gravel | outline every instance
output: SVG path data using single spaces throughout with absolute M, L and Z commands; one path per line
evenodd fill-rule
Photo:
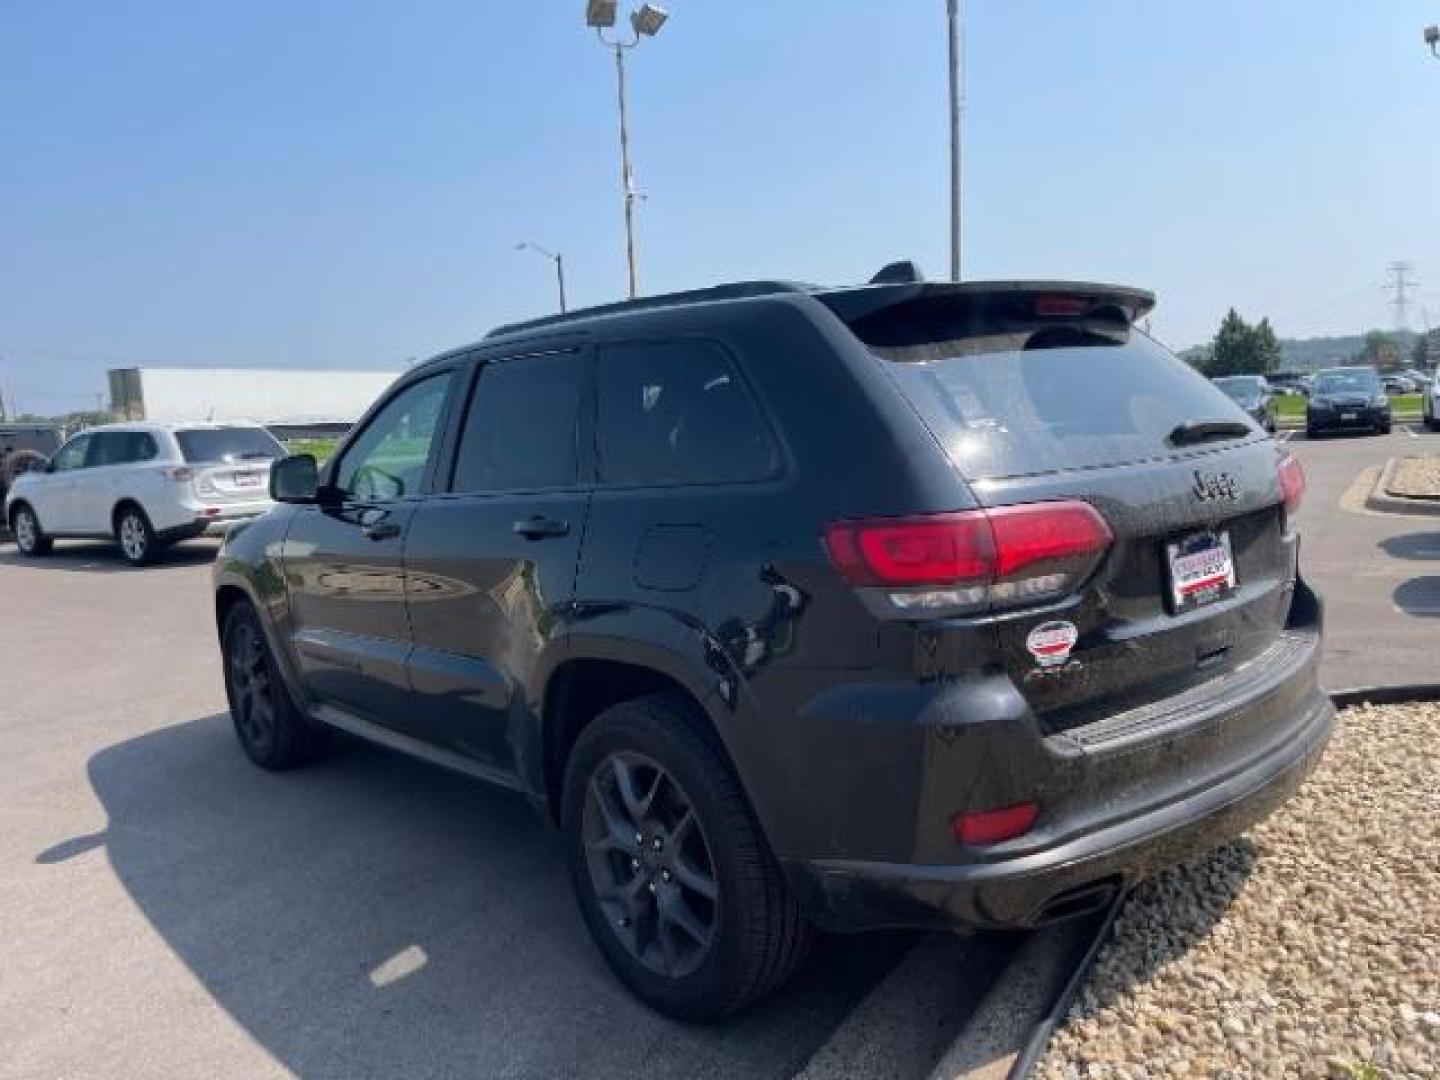
M 1341 1078 L 1440 1077 L 1440 704 L 1353 708 L 1343 713 L 1326 757 L 1299 794 L 1250 834 L 1141 886 L 1127 903 L 1075 1004 L 1034 1074 L 1041 1079 L 1177 1077 L 1330 1077 Z
M 1398 459 L 1387 483 L 1386 492 L 1391 495 L 1414 498 L 1440 499 L 1440 455 L 1410 456 Z

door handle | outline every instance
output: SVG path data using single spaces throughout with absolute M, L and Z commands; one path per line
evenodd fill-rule
M 514 522 L 512 528 L 516 534 L 531 540 L 554 537 L 560 537 L 568 534 L 569 526 L 567 522 L 538 515 Z
M 366 538 L 372 541 L 378 541 L 392 539 L 399 536 L 401 531 L 399 525 L 387 522 L 381 521 L 363 525 L 361 531 Z

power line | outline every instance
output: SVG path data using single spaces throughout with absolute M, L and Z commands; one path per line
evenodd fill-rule
M 1410 263 L 1403 261 L 1391 262 L 1387 269 L 1387 280 L 1384 288 L 1394 294 L 1388 304 L 1395 310 L 1395 329 L 1400 330 L 1408 330 L 1409 290 L 1418 286 L 1419 282 L 1410 277 L 1413 269 Z

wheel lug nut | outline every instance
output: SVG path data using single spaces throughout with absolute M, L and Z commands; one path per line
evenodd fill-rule
M 648 891 L 653 894 L 656 893 L 657 889 L 656 883 L 652 880 L 648 885 Z
M 667 884 L 671 882 L 672 876 L 669 870 L 667 869 L 661 871 L 661 881 Z
M 643 845 L 644 841 L 643 833 L 637 832 L 635 835 L 635 841 L 637 845 Z
M 653 839 L 652 844 L 652 849 L 658 852 L 663 849 L 663 840 L 658 836 Z
M 627 928 L 630 924 L 630 919 L 627 917 L 622 917 L 617 920 L 617 925 L 622 928 Z
M 631 859 L 630 865 L 632 870 L 639 870 L 641 866 L 640 858 L 636 857 Z

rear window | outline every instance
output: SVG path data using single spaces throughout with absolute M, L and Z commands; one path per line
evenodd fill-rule
M 184 430 L 176 431 L 175 436 L 185 461 L 192 463 L 231 463 L 244 460 L 276 459 L 284 455 L 284 448 L 266 429 L 258 427 L 227 427 Z
M 1264 393 L 1265 385 L 1260 379 L 1243 377 L 1221 378 L 1214 380 L 1214 384 L 1232 399 L 1244 404 L 1257 402 Z
M 1012 326 L 998 332 L 898 345 L 871 345 L 872 350 L 886 359 L 901 389 L 936 435 L 957 467 L 970 478 L 987 479 L 1120 464 L 1167 456 L 1175 451 L 1168 438 L 1178 425 L 1191 420 L 1245 420 L 1244 412 L 1209 381 L 1144 334 L 1112 322 L 1100 330 L 1067 324 Z

